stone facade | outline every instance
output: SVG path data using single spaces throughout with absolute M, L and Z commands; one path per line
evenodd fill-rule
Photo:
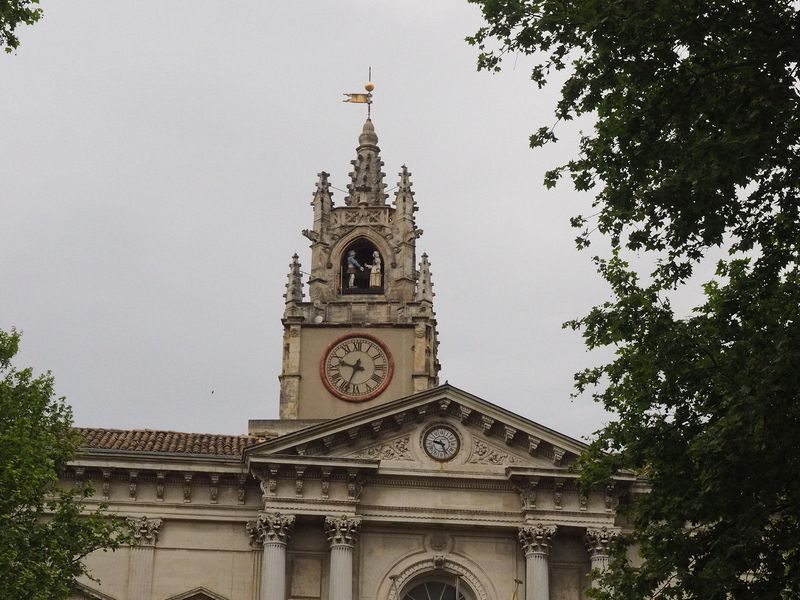
M 437 339 L 430 268 L 426 255 L 416 264 L 416 208 L 407 168 L 402 169 L 393 207 L 387 206 L 377 136 L 369 119 L 362 130 L 345 205 L 334 208 L 326 172 L 320 174 L 313 200 L 314 227 L 303 234 L 311 240 L 310 300 L 305 300 L 299 257 L 293 256 L 287 284 L 279 420 L 252 420 L 247 436 L 221 436 L 168 432 L 82 429 L 82 451 L 64 475 L 64 486 L 74 479 L 92 480 L 96 493 L 89 505 L 104 503 L 129 519 L 138 543 L 115 553 L 93 553 L 87 560 L 99 582 L 80 581 L 74 597 L 126 600 L 389 600 L 418 598 L 418 590 L 444 590 L 443 598 L 471 600 L 519 600 L 580 600 L 591 583 L 588 572 L 607 567 L 609 544 L 620 528 L 616 515 L 617 499 L 638 484 L 634 477 L 619 476 L 611 486 L 582 494 L 571 468 L 584 445 L 450 385 L 438 385 Z

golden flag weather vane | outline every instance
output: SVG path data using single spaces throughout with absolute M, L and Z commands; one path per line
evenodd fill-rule
M 371 79 L 371 66 L 369 69 L 368 80 L 365 85 L 366 93 L 356 92 L 358 93 L 343 93 L 346 97 L 342 102 L 357 103 L 363 103 L 368 105 L 368 119 L 371 115 L 372 93 L 375 87 L 375 86 Z

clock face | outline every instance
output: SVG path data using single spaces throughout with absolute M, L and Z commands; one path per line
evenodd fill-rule
M 458 452 L 460 445 L 460 441 L 458 436 L 454 430 L 446 426 L 438 425 L 425 432 L 423 439 L 423 446 L 428 455 L 436 460 L 445 461 L 452 459 Z
M 393 362 L 390 352 L 377 337 L 361 333 L 340 338 L 331 345 L 323 356 L 320 368 L 322 381 L 330 392 L 339 398 L 350 401 L 365 401 L 373 398 L 382 393 L 389 384 L 393 373 Z

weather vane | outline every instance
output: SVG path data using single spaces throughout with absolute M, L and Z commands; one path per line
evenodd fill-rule
M 375 86 L 371 79 L 371 67 L 369 67 L 368 76 L 368 80 L 365 85 L 366 93 L 343 93 L 347 97 L 342 102 L 359 103 L 363 103 L 367 104 L 368 110 L 368 118 L 371 118 L 372 91 L 374 90 Z

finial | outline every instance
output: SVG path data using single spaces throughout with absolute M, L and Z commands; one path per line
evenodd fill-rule
M 359 145 L 371 145 L 376 146 L 378 143 L 378 138 L 375 132 L 374 126 L 369 116 L 363 125 L 362 132 L 359 137 Z

